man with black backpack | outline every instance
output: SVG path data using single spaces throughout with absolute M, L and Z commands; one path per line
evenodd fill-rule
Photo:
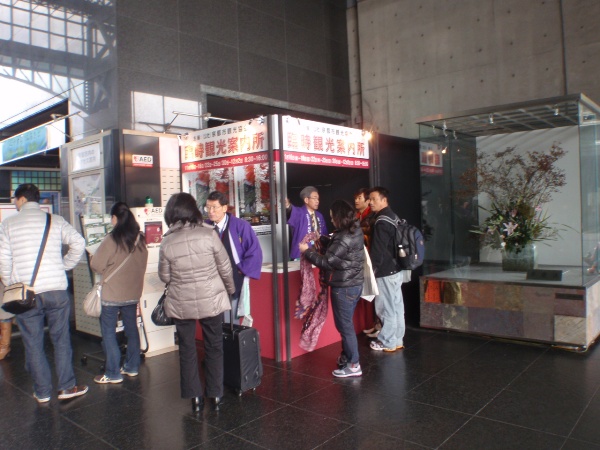
M 379 292 L 374 301 L 376 313 L 381 320 L 383 325 L 377 339 L 370 344 L 371 349 L 378 351 L 392 352 L 404 348 L 405 321 L 403 297 L 401 287 L 402 283 L 410 281 L 411 275 L 411 270 L 402 270 L 397 260 L 398 248 L 396 241 L 396 227 L 394 223 L 399 219 L 388 204 L 389 191 L 382 187 L 374 187 L 370 193 L 370 207 L 374 213 L 370 254 Z

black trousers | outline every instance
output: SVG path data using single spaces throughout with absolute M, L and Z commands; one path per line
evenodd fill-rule
M 223 313 L 213 317 L 200 319 L 200 323 L 203 333 L 205 356 L 206 397 L 223 397 L 223 374 L 224 370 L 223 349 L 223 334 L 222 329 Z M 174 319 L 179 338 L 180 376 L 181 394 L 182 398 L 202 397 L 204 395 L 200 378 L 195 336 L 196 324 L 196 319 L 182 320 Z

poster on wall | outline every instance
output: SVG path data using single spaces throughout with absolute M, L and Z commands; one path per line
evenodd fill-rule
M 100 215 L 104 214 L 104 206 L 102 178 L 100 173 L 96 173 L 77 177 L 72 177 L 72 198 L 73 206 L 72 210 L 75 218 L 84 215 Z
M 235 167 L 236 172 L 237 188 L 238 195 L 237 197 L 240 217 L 246 218 L 253 225 L 265 225 L 270 224 L 270 186 L 268 178 L 269 165 L 266 163 Z
M 195 172 L 187 172 L 182 175 L 184 188 L 196 199 L 198 207 L 203 211 L 209 193 L 215 191 L 223 192 L 229 199 L 229 212 L 248 221 L 251 225 L 270 225 L 270 191 L 268 167 L 267 163 L 259 164 L 245 165 L 227 168 L 214 169 Z
M 234 189 L 233 168 L 221 168 L 219 169 L 207 170 L 189 173 L 184 176 L 187 181 L 188 192 L 196 199 L 198 207 L 202 210 L 206 203 L 209 193 L 215 191 L 223 192 L 232 201 L 231 194 Z

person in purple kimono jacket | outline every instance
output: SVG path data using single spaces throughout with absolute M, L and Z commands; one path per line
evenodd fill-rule
M 242 305 L 238 305 L 243 288 L 245 278 L 260 279 L 263 256 L 258 239 L 251 225 L 246 221 L 238 218 L 227 212 L 228 206 L 228 196 L 218 191 L 213 191 L 208 195 L 205 210 L 208 216 L 206 223 L 214 226 L 229 256 L 232 267 L 236 291 L 232 298 L 232 309 L 235 318 L 249 315 L 249 291 Z M 223 319 L 228 323 L 230 319 L 227 313 Z
M 300 251 L 298 246 L 305 236 L 311 232 L 315 232 L 321 235 L 327 235 L 328 233 L 326 224 L 323 215 L 317 211 L 319 204 L 319 194 L 317 189 L 312 186 L 306 186 L 300 193 L 300 197 L 304 203 L 301 208 L 291 204 L 286 198 L 286 205 L 288 218 L 287 221 L 292 230 L 292 239 L 290 249 L 290 260 L 300 259 Z

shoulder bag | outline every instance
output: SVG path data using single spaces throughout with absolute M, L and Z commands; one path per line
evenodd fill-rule
M 101 297 L 102 285 L 110 280 L 114 274 L 118 272 L 125 264 L 129 260 L 136 248 L 139 240 L 139 233 L 134 244 L 134 249 L 123 261 L 106 279 L 96 283 L 91 290 L 86 296 L 83 302 L 83 307 L 84 311 L 88 316 L 95 317 L 100 317 L 101 313 Z
M 47 241 L 51 223 L 51 215 L 47 213 L 46 224 L 41 245 L 38 254 L 31 281 L 29 285 L 20 282 L 10 285 L 5 288 L 4 294 L 2 302 L 2 307 L 5 311 L 15 315 L 23 313 L 32 309 L 36 306 L 35 291 L 33 287 L 36 279 L 40 264 Z
M 174 324 L 173 319 L 167 316 L 164 310 L 164 302 L 166 298 L 168 291 L 168 284 L 167 284 L 163 293 L 158 302 L 151 315 L 151 319 L 153 323 L 157 326 L 169 326 Z
M 361 297 L 368 301 L 372 301 L 379 293 L 377 285 L 375 276 L 373 271 L 370 256 L 365 246 L 364 249 L 364 254 L 363 273 L 364 277 L 363 288 L 362 292 Z

